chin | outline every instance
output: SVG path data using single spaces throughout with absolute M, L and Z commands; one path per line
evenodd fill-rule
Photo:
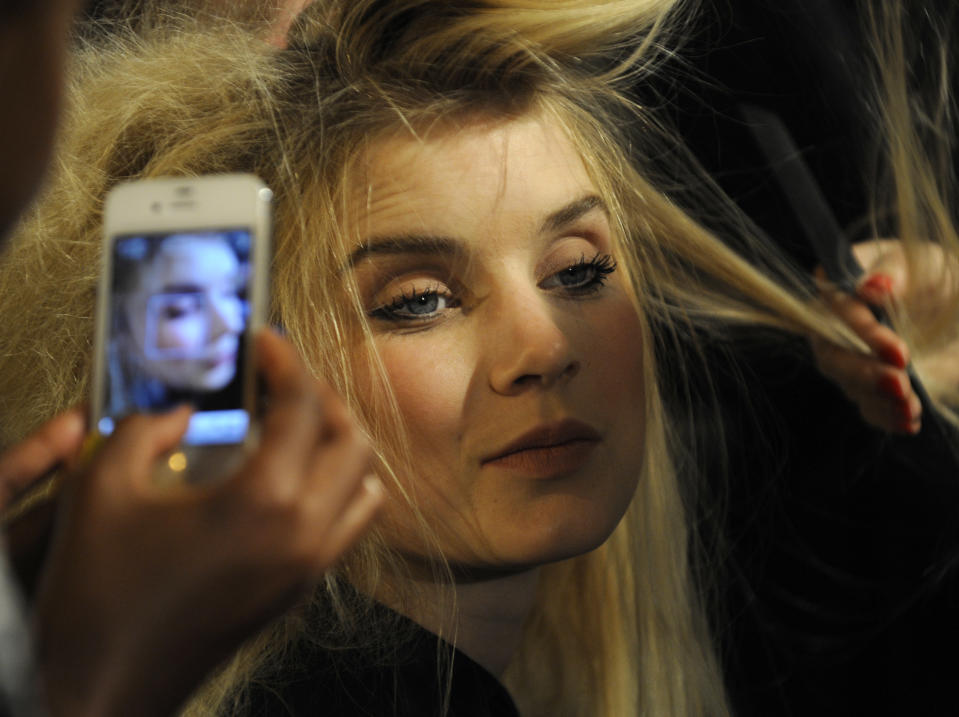
M 500 524 L 502 530 L 497 536 L 498 557 L 519 566 L 532 567 L 571 559 L 591 552 L 603 545 L 619 526 L 635 494 L 636 482 L 631 476 L 623 476 L 622 480 L 594 482 L 587 490 L 577 490 L 572 486 L 567 486 L 567 490 L 541 495 L 532 503 Z
M 235 375 L 235 370 L 233 366 L 227 366 L 224 370 L 216 369 L 204 375 L 195 388 L 204 391 L 216 391 L 225 388 L 233 379 Z
M 538 520 L 532 519 L 515 524 L 520 528 L 498 535 L 495 563 L 517 571 L 570 559 L 591 552 L 605 543 L 619 525 L 626 508 L 622 510 L 602 511 L 595 512 L 586 510 L 563 516 L 538 516 Z
M 567 534 L 556 540 L 537 545 L 531 545 L 525 554 L 513 556 L 515 569 L 526 569 L 539 566 L 571 559 L 588 553 L 603 545 L 612 533 L 612 530 L 599 532 L 594 531 L 586 534 Z

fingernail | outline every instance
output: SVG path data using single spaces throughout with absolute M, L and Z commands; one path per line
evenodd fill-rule
M 921 425 L 920 421 L 917 420 L 913 421 L 902 421 L 899 426 L 898 430 L 903 433 L 911 435 L 915 435 L 919 432 Z
M 370 494 L 376 495 L 384 493 L 384 488 L 382 482 L 375 473 L 369 473 L 363 477 L 362 482 L 363 488 Z
M 173 417 L 174 415 L 178 418 L 184 418 L 190 415 L 194 412 L 194 407 L 190 404 L 186 403 L 182 403 L 177 405 L 173 408 L 167 411 L 166 415 Z
M 893 290 L 893 282 L 891 276 L 884 274 L 874 274 L 861 283 L 861 289 L 877 297 L 881 298 L 890 295 Z
M 885 395 L 901 400 L 905 398 L 905 390 L 900 379 L 896 376 L 888 374 L 881 375 L 877 382 L 877 389 Z
M 890 364 L 900 369 L 904 369 L 906 366 L 906 362 L 904 354 L 898 347 L 892 346 L 887 346 L 880 349 L 878 353 L 880 357 L 885 363 Z
M 899 415 L 903 422 L 907 423 L 911 423 L 913 419 L 912 411 L 910 406 L 908 402 L 903 402 L 898 404 L 896 409 Z
M 61 430 L 70 436 L 78 439 L 84 436 L 86 429 L 86 421 L 82 411 L 72 409 L 63 414 L 61 426 Z

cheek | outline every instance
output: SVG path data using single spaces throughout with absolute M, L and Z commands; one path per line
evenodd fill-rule
M 597 331 L 594 335 L 594 382 L 591 388 L 595 393 L 594 400 L 602 403 L 607 413 L 607 420 L 619 437 L 614 463 L 631 467 L 628 473 L 633 474 L 642 463 L 644 453 L 646 396 L 644 361 L 644 327 L 628 299 L 611 306 L 598 317 L 595 327 Z
M 157 328 L 157 347 L 161 349 L 196 349 L 204 346 L 206 335 L 206 322 L 200 318 L 188 318 L 175 321 L 159 321 Z
M 460 450 L 465 400 L 468 394 L 473 368 L 463 348 L 426 334 L 384 338 L 377 341 L 377 349 L 396 400 L 400 416 L 406 429 L 407 446 L 413 461 L 410 474 L 401 469 L 398 478 L 436 530 L 443 516 L 454 515 L 461 509 L 465 499 L 460 479 L 462 467 Z M 381 518 L 381 525 L 391 544 L 414 554 L 424 553 L 428 550 L 403 498 L 388 501 Z M 366 370 L 357 365 L 355 373 L 359 392 L 379 391 Z
M 607 383 L 607 395 L 615 396 L 636 406 L 637 411 L 642 409 L 644 396 L 643 357 L 644 342 L 642 324 L 629 302 L 624 300 L 602 317 L 599 328 L 601 335 L 597 336 L 598 345 L 607 347 L 603 354 L 603 360 L 606 365 L 601 374 Z M 616 390 L 618 384 L 621 388 Z
M 229 329 L 239 332 L 244 328 L 243 305 L 242 301 L 235 298 L 228 300 L 226 309 L 224 312 Z
M 400 411 L 408 429 L 414 456 L 435 455 L 446 456 L 455 448 L 460 434 L 463 409 L 468 391 L 472 369 L 463 355 L 451 346 L 429 340 L 424 336 L 413 335 L 385 342 L 380 351 L 389 380 L 394 390 Z

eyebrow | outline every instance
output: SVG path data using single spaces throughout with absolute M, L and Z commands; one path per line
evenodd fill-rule
M 457 257 L 465 255 L 466 251 L 461 241 L 453 237 L 438 235 L 405 234 L 393 236 L 372 237 L 353 250 L 340 271 L 350 270 L 363 260 L 374 255 L 431 254 L 436 254 Z M 548 215 L 544 220 L 539 230 L 540 234 L 552 233 L 562 229 L 597 208 L 609 215 L 605 202 L 598 195 L 587 195 L 569 203 Z
M 161 287 L 160 291 L 154 293 L 158 294 L 190 294 L 201 293 L 205 290 L 203 285 L 189 283 L 191 284 L 168 284 Z
M 354 268 L 361 260 L 373 255 L 436 254 L 451 256 L 462 256 L 465 252 L 462 243 L 455 238 L 444 236 L 409 234 L 393 236 L 374 237 L 366 241 L 352 252 L 343 266 L 343 271 Z
M 604 201 L 598 195 L 586 195 L 568 204 L 547 216 L 540 229 L 541 234 L 551 233 L 562 229 L 571 224 L 594 209 L 601 209 L 605 215 L 609 215 L 608 209 Z

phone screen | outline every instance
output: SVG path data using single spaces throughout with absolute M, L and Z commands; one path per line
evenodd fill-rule
M 247 329 L 250 315 L 249 292 L 253 233 L 248 229 L 232 229 L 189 231 L 114 236 L 110 243 L 111 269 L 105 360 L 101 418 L 97 426 L 103 435 L 111 433 L 117 420 L 130 413 L 164 411 L 187 402 L 196 409 L 182 443 L 189 445 L 231 444 L 243 442 L 251 421 L 244 398 Z

